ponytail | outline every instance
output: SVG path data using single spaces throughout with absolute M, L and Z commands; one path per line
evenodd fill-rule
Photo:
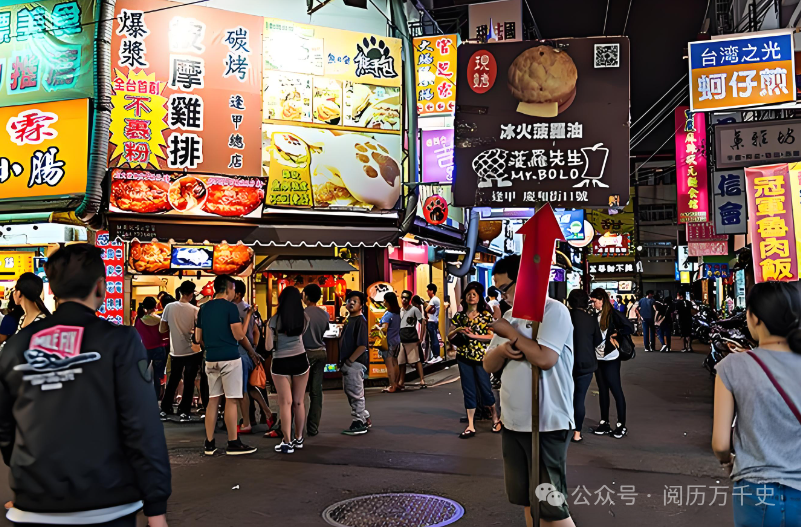
M 31 272 L 27 272 L 20 275 L 15 288 L 23 297 L 34 303 L 39 311 L 47 316 L 51 315 L 51 313 L 42 300 L 41 297 L 43 290 L 43 279 Z
M 747 298 L 747 310 L 760 321 L 771 335 L 785 338 L 791 350 L 797 354 L 801 354 L 801 288 L 795 283 L 770 281 L 757 284 L 753 286 Z
M 139 305 L 137 309 L 137 318 L 141 319 L 143 317 L 147 314 L 147 312 L 155 309 L 157 305 L 157 300 L 153 297 L 146 297 Z

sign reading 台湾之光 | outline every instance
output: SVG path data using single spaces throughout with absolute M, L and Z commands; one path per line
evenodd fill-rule
M 46 0 L 0 7 L 0 106 L 8 106 L 92 97 L 94 93 L 92 68 L 93 60 L 92 44 L 96 5 L 95 0 Z
M 678 106 L 675 111 L 675 123 L 676 169 L 678 200 L 678 219 L 680 223 L 706 222 L 709 218 L 708 175 L 706 148 L 706 140 L 705 115 L 700 112 L 691 112 L 687 106 Z
M 795 100 L 794 50 L 792 29 L 780 34 L 769 34 L 749 33 L 744 36 L 689 43 L 690 97 L 692 111 L 704 111 L 788 102 Z
M 458 35 L 437 35 L 437 36 L 415 37 L 414 42 L 414 56 L 417 105 L 418 115 L 440 114 L 453 113 L 455 109 L 456 93 L 457 46 L 458 40 Z

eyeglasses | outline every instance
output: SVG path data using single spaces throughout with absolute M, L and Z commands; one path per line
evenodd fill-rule
M 501 286 L 497 288 L 502 294 L 506 294 L 512 286 L 514 286 L 516 282 L 516 280 L 512 280 L 512 281 L 505 285 Z

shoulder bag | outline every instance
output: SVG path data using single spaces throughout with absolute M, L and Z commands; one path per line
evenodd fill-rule
M 801 424 L 801 412 L 796 406 L 765 364 L 754 352 L 748 350 L 747 354 L 753 358 L 765 373 L 781 397 L 787 405 L 800 424 Z

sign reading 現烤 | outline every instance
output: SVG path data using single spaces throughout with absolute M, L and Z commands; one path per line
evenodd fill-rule
M 93 59 L 92 44 L 96 6 L 96 0 L 45 0 L 0 7 L 0 105 L 6 106 L 93 97 L 94 93 L 92 69 Z
M 742 169 L 731 169 L 733 170 L 714 171 L 712 179 L 713 208 L 715 231 L 720 234 L 745 234 L 747 230 L 746 198 L 744 173 Z
M 687 106 L 678 106 L 675 111 L 675 123 L 676 169 L 678 200 L 678 219 L 680 223 L 706 222 L 709 218 L 708 176 L 706 148 L 706 140 L 705 115 L 700 112 L 692 112 Z
M 456 76 L 458 35 L 438 35 L 436 36 L 418 37 L 414 38 L 414 61 L 416 73 L 416 84 L 417 110 L 419 115 L 453 113 L 455 109 L 456 93 Z
M 757 33 L 750 33 L 746 36 L 689 43 L 690 97 L 692 111 L 705 111 L 795 101 L 794 49 L 792 29 L 782 34 L 761 35 Z
M 780 163 L 797 161 L 801 160 L 801 139 L 797 140 L 796 136 L 801 135 L 801 119 L 785 119 L 787 120 L 743 122 L 715 125 L 715 163 L 717 168 L 723 169 L 753 166 L 765 163 Z
M 799 276 L 795 230 L 793 215 L 793 201 L 789 168 L 788 164 L 779 164 L 744 169 L 748 196 L 749 231 L 751 235 L 752 253 L 756 283 L 767 281 L 796 281 Z

